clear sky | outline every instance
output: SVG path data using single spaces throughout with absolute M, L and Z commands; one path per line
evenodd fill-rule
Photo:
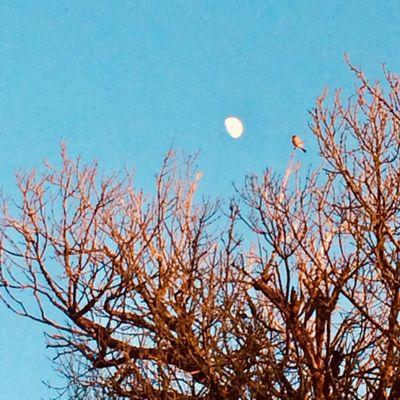
M 127 167 L 137 170 L 139 186 L 149 187 L 167 149 L 173 144 L 176 149 L 191 153 L 200 150 L 199 165 L 204 174 L 201 189 L 203 193 L 224 196 L 233 195 L 232 182 L 241 183 L 245 173 L 271 167 L 277 170 L 285 168 L 291 150 L 290 137 L 294 131 L 303 137 L 309 152 L 298 154 L 304 167 L 318 163 L 317 147 L 307 126 L 308 112 L 324 86 L 352 89 L 354 78 L 343 63 L 344 51 L 372 77 L 381 77 L 381 63 L 385 62 L 393 72 L 400 72 L 400 1 L 331 1 L 183 0 L 103 1 L 1 0 L 0 5 L 0 130 L 1 157 L 0 180 L 5 193 L 15 193 L 13 172 L 17 169 L 39 167 L 43 159 L 57 160 L 60 141 L 64 140 L 73 156 L 80 154 L 87 160 L 96 157 L 104 170 L 117 170 Z M 0 399 L 9 400 L 48 398 L 50 393 L 40 381 L 49 379 L 57 382 L 45 349 L 42 326 L 13 316 L 4 307 L 0 307 Z M 230 114 L 240 115 L 247 129 L 241 139 L 233 140 L 224 131 L 223 119 Z

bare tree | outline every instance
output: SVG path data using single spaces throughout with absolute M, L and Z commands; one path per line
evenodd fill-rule
M 48 166 L 43 175 L 23 174 L 17 177 L 21 198 L 14 201 L 3 199 L 1 223 L 1 299 L 12 311 L 48 325 L 49 343 L 60 371 L 68 378 L 65 397 L 88 399 L 330 399 L 400 399 L 400 356 L 399 350 L 400 272 L 399 248 L 400 226 L 400 79 L 385 70 L 385 83 L 369 83 L 363 73 L 349 64 L 360 82 L 354 95 L 344 103 L 338 91 L 331 101 L 324 93 L 311 111 L 311 129 L 318 141 L 322 165 L 305 176 L 294 162 L 295 150 L 290 156 L 287 173 L 282 177 L 268 170 L 260 177 L 250 174 L 226 213 L 219 203 L 197 198 L 196 191 L 200 177 L 190 157 L 183 167 L 169 154 L 157 179 L 155 195 L 148 197 L 133 187 L 133 176 L 98 177 L 97 165 L 83 166 L 79 160 L 71 161 L 63 150 L 61 170 Z

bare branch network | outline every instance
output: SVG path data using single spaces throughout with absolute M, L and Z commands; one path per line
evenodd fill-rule
M 177 166 L 175 158 L 169 153 L 157 178 L 155 195 L 149 198 L 134 188 L 132 176 L 99 177 L 97 166 L 70 160 L 63 149 L 61 169 L 49 165 L 43 174 L 30 173 L 18 176 L 20 199 L 3 199 L 0 227 L 1 243 L 0 293 L 3 303 L 16 313 L 48 325 L 48 346 L 55 350 L 55 363 L 69 383 L 59 395 L 76 399 L 213 399 L 218 400 L 319 399 L 400 399 L 399 313 L 400 309 L 400 164 L 400 79 L 386 71 L 383 85 L 370 83 L 359 70 L 352 67 L 360 84 L 351 100 L 343 102 L 338 92 L 332 101 L 322 95 L 311 112 L 311 128 L 319 144 L 323 166 L 303 179 L 290 167 L 283 179 L 268 169 L 263 176 L 248 176 L 226 214 L 218 202 L 199 200 L 196 192 L 200 177 L 191 158 L 183 169 Z

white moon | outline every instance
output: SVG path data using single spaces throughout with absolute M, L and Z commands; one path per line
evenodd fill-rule
M 236 139 L 240 137 L 242 135 L 244 128 L 242 121 L 239 118 L 231 116 L 226 118 L 224 122 L 226 130 L 232 138 Z

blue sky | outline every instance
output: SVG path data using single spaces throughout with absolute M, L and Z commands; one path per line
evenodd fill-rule
M 39 167 L 43 159 L 57 160 L 60 141 L 64 139 L 72 156 L 81 154 L 84 159 L 97 158 L 101 167 L 108 171 L 129 167 L 137 170 L 137 185 L 149 188 L 163 156 L 172 143 L 177 150 L 192 153 L 200 150 L 199 165 L 204 174 L 201 189 L 206 195 L 227 196 L 233 193 L 231 182 L 241 183 L 246 172 L 260 172 L 268 166 L 281 171 L 286 165 L 291 150 L 290 137 L 293 131 L 304 137 L 309 153 L 298 155 L 304 167 L 318 163 L 317 147 L 307 126 L 308 111 L 324 87 L 352 89 L 355 80 L 343 62 L 344 51 L 372 77 L 381 77 L 381 63 L 385 62 L 395 72 L 400 72 L 400 1 L 256 1 L 230 0 L 223 1 L 167 0 L 123 1 L 1 0 L 0 5 L 0 143 L 2 148 L 0 178 L 5 193 L 14 194 L 14 173 L 15 169 Z M 0 398 L 9 400 L 49 398 L 49 393 L 40 380 L 57 381 L 46 352 L 42 326 L 16 317 L 0 306 L 0 364 L 3 368 L 0 377 Z M 230 114 L 240 115 L 247 129 L 241 139 L 234 141 L 224 132 L 223 119 Z

